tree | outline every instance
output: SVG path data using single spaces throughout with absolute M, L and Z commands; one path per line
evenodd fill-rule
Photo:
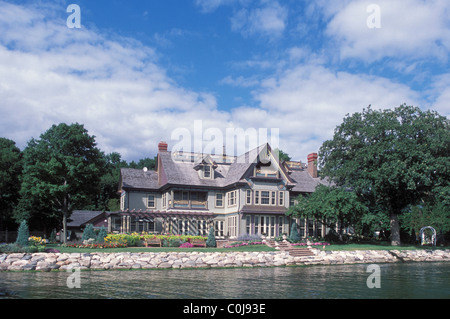
M 288 154 L 277 148 L 277 149 L 274 150 L 274 153 L 277 154 L 278 154 L 279 161 L 281 162 L 286 161 L 290 161 L 291 159 L 291 158 Z
M 105 237 L 107 237 L 107 231 L 105 227 L 103 226 L 102 226 L 99 231 L 98 235 L 97 236 L 96 242 L 99 243 L 104 243 L 105 241 Z
M 216 241 L 214 232 L 214 228 L 212 227 L 211 226 L 209 233 L 206 243 L 206 246 L 209 247 L 216 247 Z
M 87 224 L 83 232 L 82 237 L 82 241 L 85 241 L 91 239 L 97 239 L 97 235 L 95 234 L 94 229 L 92 224 Z
M 296 222 L 292 223 L 291 230 L 289 238 L 291 242 L 296 242 L 300 241 L 300 237 L 298 233 L 298 230 Z
M 289 208 L 287 215 L 299 218 L 308 218 L 317 220 L 331 228 L 334 228 L 337 222 L 339 226 L 338 233 L 341 240 L 344 230 L 349 226 L 361 223 L 364 215 L 367 211 L 367 207 L 361 203 L 353 191 L 339 187 L 330 187 L 323 185 L 319 185 L 313 193 L 306 196 L 302 195 L 297 198 L 297 204 Z
M 48 131 L 41 135 L 39 140 L 33 139 L 29 142 L 23 153 L 24 161 L 23 179 L 21 187 L 21 201 L 16 212 L 16 218 L 24 216 L 30 219 L 37 218 L 47 211 L 47 218 L 54 223 L 56 218 L 59 223 L 62 219 L 65 243 L 67 236 L 67 219 L 70 215 L 72 210 L 90 203 L 92 199 L 99 191 L 99 182 L 105 171 L 103 155 L 96 146 L 95 137 L 89 135 L 86 129 L 80 124 L 61 124 L 52 126 Z
M 21 222 L 19 227 L 18 229 L 18 233 L 16 241 L 16 244 L 22 246 L 28 246 L 29 230 L 27 222 L 25 220 Z
M 20 149 L 16 147 L 15 142 L 5 138 L 0 138 L 0 229 L 7 228 L 11 223 L 13 210 L 19 201 L 20 179 L 22 168 L 22 155 Z
M 370 107 L 362 112 L 351 115 L 347 115 L 342 124 L 335 129 L 333 139 L 325 142 L 321 148 L 319 154 L 320 158 L 321 174 L 330 178 L 336 185 L 352 189 L 363 202 L 370 203 L 369 207 L 381 207 L 390 219 L 391 245 L 400 245 L 400 232 L 399 217 L 408 205 L 418 204 L 422 200 L 429 200 L 437 190 L 448 186 L 450 181 L 450 124 L 448 119 L 433 111 L 423 111 L 416 107 L 402 105 L 394 110 L 386 110 L 374 111 Z

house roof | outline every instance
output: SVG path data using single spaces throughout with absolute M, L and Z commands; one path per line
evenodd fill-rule
M 306 169 L 301 170 L 295 170 L 291 171 L 290 176 L 294 181 L 296 185 L 292 189 L 293 192 L 304 193 L 310 193 L 314 192 L 317 186 L 322 185 L 330 186 L 330 182 L 326 179 L 318 178 L 314 178 L 310 175 Z
M 104 212 L 102 211 L 77 210 L 74 210 L 71 215 L 67 224 L 68 227 L 79 227 L 92 221 L 104 214 Z
M 121 189 L 158 190 L 168 185 L 175 185 L 206 188 L 225 188 L 230 187 L 238 183 L 247 183 L 246 179 L 250 176 L 249 171 L 253 166 L 262 161 L 270 161 L 276 157 L 270 158 L 271 149 L 269 144 L 264 144 L 237 157 L 223 156 L 224 160 L 220 161 L 220 156 L 212 156 L 200 154 L 180 154 L 166 151 L 158 153 L 158 171 L 147 171 L 125 168 L 121 169 Z M 276 164 L 281 171 L 288 187 L 293 187 L 292 191 L 305 192 L 314 192 L 316 186 L 320 183 L 319 179 L 313 179 L 309 174 L 306 169 L 287 172 L 289 171 L 276 160 Z M 202 162 L 214 163 L 214 179 L 203 179 L 195 168 Z M 161 175 L 158 180 L 158 173 Z

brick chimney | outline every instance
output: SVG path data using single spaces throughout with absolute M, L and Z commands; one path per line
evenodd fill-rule
M 158 151 L 161 152 L 167 152 L 168 150 L 168 144 L 165 142 L 161 141 L 158 145 Z
M 308 164 L 307 169 L 309 173 L 313 178 L 317 178 L 318 177 L 317 164 L 318 154 L 316 153 L 311 153 L 313 154 L 309 154 L 307 158 L 308 160 Z

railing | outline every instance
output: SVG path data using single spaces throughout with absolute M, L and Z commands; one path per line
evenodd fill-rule
M 174 208 L 207 208 L 207 201 L 203 201 L 191 200 L 192 201 L 186 200 L 174 200 Z

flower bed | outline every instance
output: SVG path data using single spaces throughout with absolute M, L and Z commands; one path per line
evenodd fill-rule
M 98 249 L 118 248 L 126 248 L 127 246 L 127 244 L 122 244 L 118 243 L 112 244 L 114 243 L 100 243 L 94 244 L 96 243 L 91 244 L 69 243 L 62 246 L 65 246 L 63 247 L 79 248 Z
M 105 239 L 105 243 L 112 244 L 124 244 L 130 247 L 134 247 L 142 245 L 142 242 L 148 239 L 160 239 L 164 247 L 179 247 L 186 243 L 191 243 L 195 239 L 205 240 L 208 238 L 203 236 L 183 235 L 159 235 L 143 233 L 132 233 L 130 234 L 109 234 Z M 180 247 L 183 248 L 191 248 L 186 245 L 186 247 Z

